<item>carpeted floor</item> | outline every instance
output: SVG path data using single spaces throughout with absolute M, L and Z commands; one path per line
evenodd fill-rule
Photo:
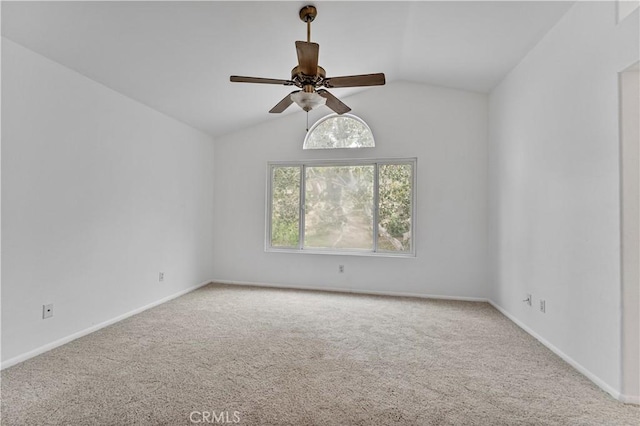
M 3 425 L 174 425 L 207 424 L 286 425 L 636 425 L 640 424 L 640 408 L 617 402 L 486 303 L 459 302 L 272 289 L 210 285 L 3 371 L 1 403 Z

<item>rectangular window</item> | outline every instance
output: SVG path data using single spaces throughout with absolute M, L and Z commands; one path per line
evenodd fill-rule
M 415 256 L 414 243 L 415 159 L 396 160 L 354 160 L 275 163 L 269 163 L 267 221 L 267 250 L 324 253 L 378 254 L 404 256 Z

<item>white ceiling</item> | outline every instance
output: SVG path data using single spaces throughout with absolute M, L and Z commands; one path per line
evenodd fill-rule
M 470 2 L 300 2 L 12 2 L 2 1 L 2 35 L 113 89 L 214 136 L 225 134 L 256 123 L 278 118 L 266 112 L 292 89 L 281 86 L 229 83 L 231 74 L 286 79 L 297 62 L 294 42 L 306 38 L 306 26 L 298 17 L 298 10 L 307 3 L 317 5 L 318 16 L 312 26 L 312 40 L 320 44 L 320 63 L 330 76 L 385 72 L 388 81 L 406 80 L 484 92 L 488 92 L 540 39 L 574 3 L 556 1 Z M 333 94 L 343 99 L 358 90 L 377 90 L 369 89 L 332 89 Z M 286 113 L 300 111 L 294 104 Z

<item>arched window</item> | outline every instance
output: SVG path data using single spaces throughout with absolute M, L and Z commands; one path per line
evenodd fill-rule
M 375 142 L 370 128 L 363 120 L 356 116 L 349 114 L 332 114 L 318 120 L 311 128 L 308 132 L 304 140 L 303 149 L 325 149 L 348 148 L 356 148 L 375 147 Z

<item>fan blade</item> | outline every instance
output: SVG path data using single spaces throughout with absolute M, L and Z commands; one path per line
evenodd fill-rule
M 348 76 L 325 78 L 323 83 L 325 87 L 332 88 L 367 86 L 384 85 L 385 83 L 385 77 L 384 73 L 379 73 L 375 74 L 371 74 Z
M 327 106 L 334 111 L 339 114 L 343 114 L 351 111 L 351 109 L 328 91 L 324 89 L 317 90 L 318 94 L 326 99 L 326 106 Z
M 229 80 L 232 82 L 251 83 L 274 84 L 283 85 L 287 86 L 294 85 L 294 81 L 277 79 L 263 78 L 252 77 L 238 76 L 231 76 Z
M 319 45 L 316 43 L 296 41 L 296 47 L 299 64 L 299 71 L 308 76 L 316 76 L 318 73 L 318 67 Z
M 299 91 L 293 91 L 284 98 L 268 112 L 271 113 L 280 113 L 287 109 L 293 102 L 294 101 L 290 98 L 292 94 L 297 92 Z

